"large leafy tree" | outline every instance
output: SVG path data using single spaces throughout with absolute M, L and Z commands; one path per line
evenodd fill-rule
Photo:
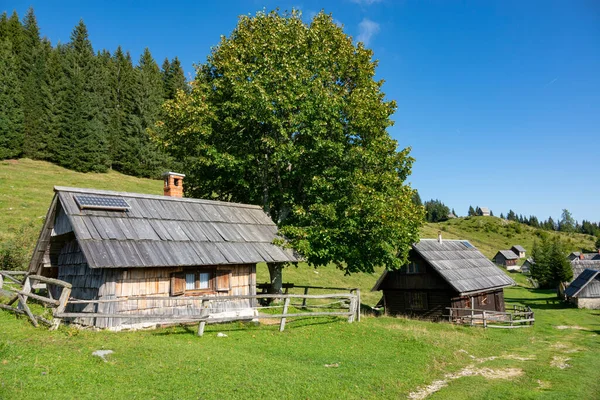
M 399 267 L 405 261 L 410 245 L 418 239 L 418 227 L 423 219 L 423 208 L 413 202 L 414 191 L 405 183 L 413 162 L 408 149 L 397 151 L 398 143 L 390 138 L 386 130 L 392 123 L 390 118 L 396 108 L 395 102 L 386 100 L 381 88 L 383 82 L 374 80 L 377 62 L 372 59 L 373 53 L 361 43 L 355 44 L 329 16 L 320 12 L 309 24 L 305 24 L 298 13 L 282 15 L 273 12 L 241 17 L 235 30 L 215 47 L 205 63 L 199 66 L 189 95 L 180 91 L 174 101 L 167 104 L 165 120 L 158 131 L 165 146 L 180 163 L 187 176 L 186 194 L 198 197 L 259 204 L 279 226 L 290 242 L 313 265 L 335 264 L 348 273 L 361 271 L 372 272 L 375 266 Z M 281 271 L 271 265 L 272 281 L 276 282 Z

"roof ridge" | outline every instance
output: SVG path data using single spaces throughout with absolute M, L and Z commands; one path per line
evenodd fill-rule
M 186 198 L 175 197 L 160 195 L 145 194 L 129 192 L 121 192 L 108 190 L 89 188 L 82 188 L 59 186 L 54 186 L 54 192 L 66 192 L 86 194 L 97 194 L 146 199 L 150 199 L 185 202 L 191 202 L 201 204 L 217 205 L 222 206 L 238 208 L 249 208 L 263 210 L 260 206 L 256 205 L 240 203 L 204 199 Z

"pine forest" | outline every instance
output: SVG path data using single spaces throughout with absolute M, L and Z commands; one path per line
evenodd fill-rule
M 45 160 L 79 172 L 102 172 L 112 169 L 130 175 L 154 178 L 171 165 L 168 157 L 152 139 L 149 131 L 160 117 L 163 101 L 174 98 L 179 90 L 187 91 L 188 87 L 180 61 L 176 57 L 171 60 L 165 59 L 160 68 L 146 47 L 135 65 L 128 51 L 119 47 L 111 54 L 108 50 L 95 51 L 89 38 L 86 26 L 82 20 L 74 27 L 68 43 L 52 45 L 49 39 L 42 38 L 33 9 L 29 9 L 22 21 L 15 11 L 9 16 L 5 11 L 0 18 L 0 159 L 27 157 L 31 159 Z

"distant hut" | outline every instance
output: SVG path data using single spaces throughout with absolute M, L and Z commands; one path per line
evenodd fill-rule
M 515 245 L 511 247 L 511 251 L 512 251 L 517 255 L 519 259 L 525 258 L 526 254 L 526 250 L 520 245 Z
M 490 209 L 486 207 L 480 207 L 481 215 L 482 216 L 490 216 L 491 214 Z
M 526 275 L 530 275 L 532 266 L 536 263 L 535 262 L 533 259 L 534 258 L 528 258 L 521 267 L 521 272 Z
M 498 265 L 505 266 L 508 271 L 515 271 L 519 270 L 519 266 L 517 264 L 519 257 L 511 250 L 499 250 L 496 254 L 493 259 L 494 263 Z
M 583 261 L 578 263 L 578 267 L 591 266 L 598 268 L 599 269 L 584 269 L 571 283 L 564 292 L 564 294 L 569 301 L 577 305 L 578 308 L 600 309 L 600 262 L 590 261 Z
M 470 243 L 465 240 L 442 240 L 441 236 L 437 239 L 422 239 L 413 245 L 409 255 L 409 263 L 397 271 L 385 271 L 374 286 L 373 291 L 383 290 L 383 301 L 386 313 L 392 315 L 406 315 L 435 320 L 439 319 L 448 312 L 447 307 L 481 309 L 499 311 L 505 311 L 503 288 L 516 284 L 504 272 L 492 263 Z
M 277 227 L 259 206 L 195 199 L 183 198 L 183 175 L 170 173 L 165 176 L 164 196 L 75 188 L 57 187 L 29 267 L 29 272 L 60 279 L 74 285 L 70 296 L 83 300 L 124 299 L 134 296 L 136 300 L 109 303 L 81 305 L 71 304 L 66 312 L 94 311 L 98 313 L 123 314 L 124 318 L 96 318 L 76 319 L 71 322 L 103 328 L 117 329 L 153 325 L 164 321 L 125 318 L 127 313 L 150 314 L 196 315 L 202 312 L 199 303 L 186 300 L 188 296 L 211 295 L 219 296 L 256 294 L 256 263 L 284 263 L 298 261 L 294 254 L 273 244 L 277 234 Z M 219 302 L 214 305 L 227 316 L 254 316 L 253 301 L 245 299 Z M 156 296 L 178 296 L 182 299 L 167 302 L 152 300 Z

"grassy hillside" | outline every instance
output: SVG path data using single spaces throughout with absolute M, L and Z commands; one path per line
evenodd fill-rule
M 491 259 L 499 249 L 507 249 L 518 244 L 524 247 L 529 253 L 533 246 L 534 240 L 545 233 L 553 237 L 558 235 L 566 245 L 569 251 L 579 251 L 583 249 L 593 250 L 595 240 L 594 236 L 575 233 L 548 232 L 515 222 L 504 220 L 497 217 L 467 217 L 458 218 L 439 223 L 429 223 L 424 225 L 421 230 L 421 236 L 425 238 L 435 238 L 441 230 L 443 238 L 452 239 L 466 239 L 480 249 L 484 255 Z

